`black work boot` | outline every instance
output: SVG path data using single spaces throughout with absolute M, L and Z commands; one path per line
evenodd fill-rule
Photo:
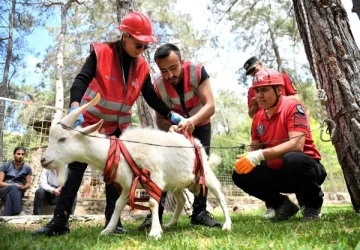
M 42 228 L 31 233 L 35 236 L 38 235 L 45 235 L 50 237 L 53 236 L 66 234 L 70 232 L 68 220 L 69 220 L 69 214 L 63 211 L 55 211 L 53 219 L 46 225 Z
M 209 227 L 217 227 L 221 228 L 222 227 L 221 223 L 217 222 L 209 212 L 205 210 L 206 211 L 202 211 L 199 213 L 193 213 L 192 217 L 191 215 L 191 221 L 190 223 L 194 225 L 201 225 Z
M 142 223 L 138 228 L 139 231 L 142 231 L 151 227 L 152 223 L 152 217 L 151 213 L 147 215 L 145 219 Z
M 299 207 L 295 204 L 286 196 L 284 196 L 284 199 L 280 207 L 276 209 L 275 210 L 275 215 L 274 219 L 278 221 L 281 221 L 286 220 L 295 215 L 299 211 Z
M 163 225 L 163 215 L 165 207 L 165 202 L 167 193 L 165 192 L 163 192 L 161 198 L 158 209 L 158 213 L 160 224 Z M 139 231 L 142 231 L 146 229 L 151 228 L 152 222 L 152 216 L 151 211 L 146 217 L 144 221 L 142 223 L 138 228 Z
M 113 233 L 116 234 L 120 234 L 127 233 L 127 231 L 122 225 L 121 221 L 119 220 L 117 224 Z M 104 229 L 105 227 L 106 229 L 106 227 L 110 221 L 111 220 L 107 220 L 105 223 Z
M 321 207 L 317 208 L 313 208 L 305 206 L 303 214 L 303 220 L 306 221 L 319 220 L 321 217 Z

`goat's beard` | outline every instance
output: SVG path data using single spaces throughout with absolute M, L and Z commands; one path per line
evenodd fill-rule
M 58 174 L 58 185 L 60 186 L 64 186 L 66 180 L 68 176 L 68 170 L 66 166 L 62 166 L 64 167 L 57 168 Z

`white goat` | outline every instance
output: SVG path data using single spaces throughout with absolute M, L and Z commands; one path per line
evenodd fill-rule
M 195 154 L 190 141 L 180 134 L 176 133 L 168 133 L 163 131 L 147 128 L 129 128 L 120 137 L 136 164 L 141 168 L 145 168 L 150 171 L 152 180 L 161 190 L 172 192 L 177 200 L 177 206 L 171 221 L 164 227 L 168 227 L 177 223 L 185 202 L 183 191 L 187 187 L 196 194 L 200 189 L 198 183 L 193 184 L 196 177 L 193 173 Z M 102 120 L 95 124 L 82 128 L 66 129 L 54 120 L 50 129 L 48 149 L 42 155 L 41 163 L 44 168 L 51 169 L 59 169 L 59 180 L 64 183 L 66 178 L 66 165 L 74 161 L 90 163 L 92 167 L 103 170 L 105 166 L 110 145 L 109 139 L 97 132 L 103 122 Z M 122 154 L 115 181 L 122 187 L 122 194 L 116 202 L 115 210 L 107 227 L 100 234 L 106 235 L 114 231 L 119 217 L 127 202 L 129 193 L 133 178 L 133 173 Z M 206 153 L 198 140 L 195 141 L 201 146 L 204 167 L 206 186 L 214 194 L 222 208 L 226 220 L 221 229 L 231 231 L 231 221 L 224 196 L 219 182 L 210 167 L 210 163 L 206 159 Z M 158 215 L 158 202 L 150 196 L 149 203 L 152 215 L 152 223 L 149 235 L 157 239 L 161 238 L 162 230 Z M 99 100 L 98 94 L 92 101 L 82 106 L 61 119 L 62 124 L 71 127 L 79 114 L 88 107 L 96 105 Z M 137 188 L 143 188 L 138 184 Z M 163 145 L 156 146 L 148 144 Z

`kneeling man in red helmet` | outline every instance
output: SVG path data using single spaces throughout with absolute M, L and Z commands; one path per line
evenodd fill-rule
M 304 206 L 303 216 L 304 220 L 310 220 L 319 219 L 321 215 L 321 209 L 324 195 L 320 186 L 326 178 L 326 171 L 320 162 L 321 157 L 313 142 L 309 122 L 309 118 L 303 105 L 297 100 L 283 98 L 281 93 L 284 82 L 280 73 L 271 69 L 263 69 L 254 75 L 252 86 L 256 94 L 256 100 L 261 108 L 253 118 L 251 130 L 251 142 L 250 151 L 238 157 L 234 164 L 234 169 L 232 177 L 235 184 L 249 194 L 265 202 L 275 209 L 275 220 L 286 220 L 298 213 L 299 207 L 290 200 L 284 193 L 293 193 L 300 194 L 303 200 Z

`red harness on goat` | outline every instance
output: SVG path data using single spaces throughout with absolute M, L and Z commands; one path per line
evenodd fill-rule
M 104 181 L 108 184 L 113 183 L 115 180 L 117 175 L 117 171 L 120 159 L 121 153 L 123 154 L 130 167 L 134 174 L 134 177 L 129 194 L 129 201 L 130 209 L 133 210 L 134 208 L 143 210 L 150 208 L 134 203 L 145 201 L 140 198 L 135 198 L 135 194 L 136 186 L 139 180 L 144 189 L 158 202 L 160 203 L 160 199 L 162 194 L 162 190 L 150 179 L 150 172 L 146 169 L 138 167 L 131 157 L 125 146 L 123 142 L 116 137 L 111 135 L 110 140 L 110 148 L 108 154 L 106 165 L 104 169 Z M 184 130 L 184 135 L 191 143 L 194 147 L 195 157 L 193 173 L 194 173 L 196 177 L 199 173 L 199 183 L 202 188 L 203 194 L 205 194 L 205 178 L 202 157 L 201 150 L 199 145 L 195 144 L 194 137 Z M 121 192 L 121 188 L 118 184 L 117 187 L 118 191 Z
M 115 181 L 118 167 L 120 159 L 121 153 L 123 154 L 130 167 L 134 174 L 134 177 L 129 194 L 129 201 L 130 209 L 133 210 L 134 208 L 143 210 L 150 208 L 134 203 L 137 202 L 144 201 L 141 199 L 135 199 L 135 194 L 136 186 L 139 180 L 144 189 L 158 202 L 160 202 L 160 198 L 162 194 L 162 190 L 150 179 L 150 172 L 146 169 L 138 167 L 131 157 L 125 146 L 123 142 L 116 137 L 111 135 L 110 140 L 110 148 L 108 154 L 107 162 L 104 171 L 104 179 L 107 184 L 111 183 Z
M 191 143 L 194 148 L 195 155 L 194 168 L 193 172 L 195 175 L 196 177 L 199 173 L 199 183 L 201 186 L 203 193 L 204 196 L 205 194 L 205 177 L 203 163 L 201 150 L 199 145 L 195 143 L 194 137 L 186 130 L 183 131 L 183 132 L 185 136 Z

